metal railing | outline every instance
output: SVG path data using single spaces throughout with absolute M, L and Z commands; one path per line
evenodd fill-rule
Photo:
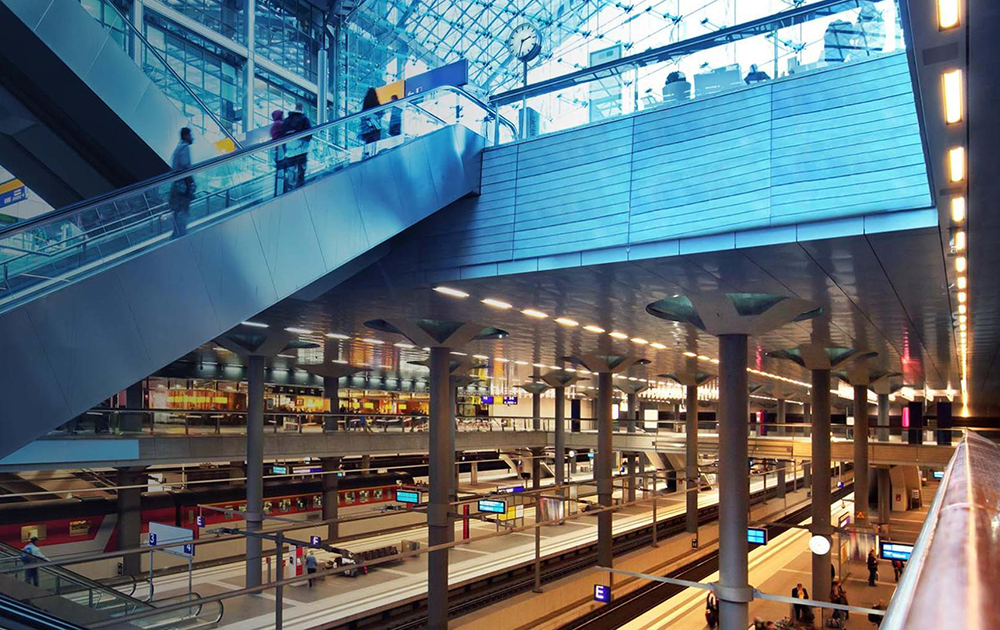
M 927 630 L 945 627 L 980 629 L 1000 627 L 1000 604 L 991 591 L 991 586 L 1000 583 L 1000 529 L 997 524 L 1000 520 L 1000 446 L 971 432 L 958 446 L 933 501 L 906 568 L 887 611 L 881 630 Z
M 511 132 L 515 128 L 478 99 L 457 87 L 443 86 L 274 140 L 212 159 L 182 171 L 176 171 L 0 229 L 0 311 L 5 311 L 44 291 L 161 244 L 176 235 L 192 231 L 300 187 L 309 181 L 371 157 L 381 149 L 388 149 L 450 125 L 462 125 L 487 139 L 501 137 L 501 128 Z

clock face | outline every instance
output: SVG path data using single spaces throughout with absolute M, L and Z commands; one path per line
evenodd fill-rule
M 514 28 L 508 40 L 508 45 L 513 56 L 519 60 L 527 62 L 537 57 L 541 50 L 541 39 L 540 34 L 534 26 L 528 23 L 524 23 Z

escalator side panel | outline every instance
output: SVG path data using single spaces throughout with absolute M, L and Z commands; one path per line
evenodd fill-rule
M 53 205 L 63 205 L 69 189 L 76 201 L 165 172 L 180 129 L 188 124 L 184 116 L 77 0 L 0 0 L 0 23 L 4 23 L 4 37 L 0 42 L 0 82 L 30 113 L 33 132 L 7 135 L 28 158 L 4 165 Z M 48 163 L 55 137 L 63 141 L 80 159 L 64 160 L 66 166 Z M 73 166 L 74 161 L 89 164 L 100 176 L 96 178 Z M 39 163 L 51 167 L 47 171 L 37 168 Z M 8 149 L 8 158 L 18 154 Z
M 5 401 L 0 422 L 0 459 L 8 454 L 260 312 L 323 277 L 475 189 L 469 182 L 478 182 L 484 140 L 462 126 L 450 126 L 412 141 L 407 145 L 320 178 L 305 187 L 192 231 L 185 237 L 164 242 L 73 281 L 56 285 L 24 305 L 0 314 L 0 399 Z M 408 161 L 414 159 L 411 144 L 432 158 L 441 184 L 428 194 L 431 184 L 409 174 Z M 376 190 L 393 190 L 391 195 L 379 195 Z

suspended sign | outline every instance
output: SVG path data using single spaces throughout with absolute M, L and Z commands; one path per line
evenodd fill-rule
M 749 544 L 762 545 L 766 545 L 768 541 L 768 533 L 766 529 L 760 528 L 748 528 L 747 535 L 747 540 Z
M 479 512 L 499 514 L 506 514 L 507 510 L 507 506 L 506 501 L 498 500 L 479 500 L 477 505 Z
M 416 491 L 404 490 L 396 490 L 396 501 L 401 503 L 416 504 L 420 504 L 420 493 Z

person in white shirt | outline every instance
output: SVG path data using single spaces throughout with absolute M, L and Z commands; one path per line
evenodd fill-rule
M 25 567 L 25 581 L 32 584 L 37 587 L 39 585 L 38 568 L 31 565 L 41 561 L 46 561 L 50 560 L 41 551 L 37 544 L 38 538 L 32 537 L 29 543 L 22 549 L 21 559 L 22 563 Z

